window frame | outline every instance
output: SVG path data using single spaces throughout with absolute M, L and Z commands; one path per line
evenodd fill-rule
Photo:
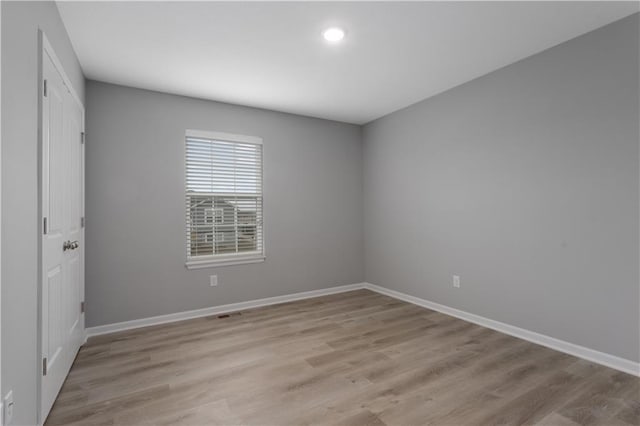
M 188 196 L 187 185 L 187 139 L 191 137 L 208 139 L 227 142 L 261 145 L 261 158 L 259 170 L 260 174 L 261 219 L 261 250 L 251 251 L 253 252 L 223 254 L 199 256 L 192 258 L 188 257 L 189 249 L 189 241 L 185 237 L 185 265 L 187 269 L 197 269 L 245 264 L 258 263 L 264 262 L 266 258 L 264 207 L 264 147 L 262 138 L 256 136 L 252 136 L 220 132 L 196 130 L 187 129 L 183 138 L 184 156 L 183 162 L 184 172 L 184 194 L 185 200 Z M 188 235 L 190 228 L 186 221 L 184 225 Z

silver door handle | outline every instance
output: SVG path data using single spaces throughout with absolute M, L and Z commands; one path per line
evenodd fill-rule
M 75 241 L 65 241 L 63 244 L 63 252 L 69 250 L 73 250 L 78 248 L 79 247 L 79 243 L 76 239 Z

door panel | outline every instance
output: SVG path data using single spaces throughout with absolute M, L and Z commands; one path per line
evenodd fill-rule
M 48 273 L 46 285 L 45 305 L 47 309 L 48 327 L 48 334 L 46 342 L 46 349 L 48 364 L 50 367 L 55 365 L 63 346 L 61 329 L 60 325 L 61 321 L 61 308 L 60 310 L 62 283 L 63 281 L 61 265 L 57 265 Z
M 83 212 L 83 151 L 82 147 L 83 115 L 82 108 L 68 89 L 54 59 L 45 49 L 43 53 L 43 79 L 46 83 L 46 91 L 42 99 L 42 203 L 43 225 L 42 248 L 42 337 L 41 422 L 45 420 L 69 371 L 77 352 L 83 341 L 84 331 L 84 318 L 80 308 L 84 290 L 84 279 L 83 253 L 84 235 L 81 219 Z
M 46 105 L 48 113 L 48 133 L 45 138 L 45 146 L 47 159 L 46 164 L 48 167 L 46 179 L 47 201 L 47 205 L 45 211 L 47 219 L 47 233 L 51 236 L 58 235 L 63 231 L 64 211 L 65 161 L 64 155 L 63 118 L 63 94 L 60 92 L 61 88 L 56 85 L 55 79 L 51 79 L 51 82 L 48 81 L 48 93 Z
M 68 265 L 69 279 L 69 292 L 68 299 L 71 303 L 71 307 L 76 307 L 73 309 L 67 309 L 67 319 L 66 323 L 67 327 L 67 332 L 75 341 L 79 336 L 78 335 L 81 316 L 81 312 L 79 308 L 81 303 L 79 286 L 80 280 L 80 256 L 76 256 L 70 260 Z

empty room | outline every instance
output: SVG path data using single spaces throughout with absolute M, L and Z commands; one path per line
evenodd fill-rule
M 634 1 L 254 1 L 0 1 L 0 426 L 305 425 L 378 426 L 449 425 L 640 426 L 640 2 Z

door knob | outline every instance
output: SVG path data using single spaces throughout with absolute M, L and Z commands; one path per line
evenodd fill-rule
M 79 243 L 77 240 L 73 241 L 74 242 L 68 240 L 63 243 L 63 252 L 69 250 L 73 250 L 78 248 L 79 247 Z

